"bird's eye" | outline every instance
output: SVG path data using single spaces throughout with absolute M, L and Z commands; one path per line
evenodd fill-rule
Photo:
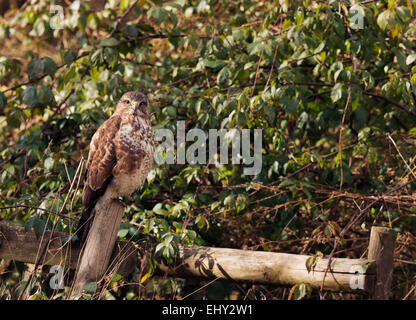
M 130 104 L 130 101 L 129 100 L 125 100 L 126 105 L 127 104 Z

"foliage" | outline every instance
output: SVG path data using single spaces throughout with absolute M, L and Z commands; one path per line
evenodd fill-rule
M 171 262 L 179 243 L 329 255 L 340 233 L 375 197 L 400 185 L 406 185 L 379 202 L 348 230 L 337 248 L 343 257 L 361 257 L 368 242 L 369 228 L 374 224 L 392 226 L 398 233 L 397 258 L 401 261 L 415 260 L 415 215 L 412 184 L 405 184 L 413 177 L 416 124 L 416 31 L 414 20 L 416 7 L 412 1 L 367 1 L 362 5 L 349 1 L 278 0 L 272 1 L 236 0 L 140 1 L 129 11 L 134 0 L 60 3 L 64 10 L 63 29 L 51 29 L 51 2 L 40 0 L 7 12 L 0 25 L 0 218 L 33 230 L 39 235 L 55 223 L 58 231 L 73 233 L 76 221 L 61 216 L 77 218 L 81 209 L 81 189 L 76 172 L 82 158 L 87 158 L 89 141 L 98 126 L 110 116 L 119 97 L 127 90 L 138 90 L 147 94 L 151 105 L 153 129 L 167 128 L 176 132 L 178 120 L 186 120 L 186 128 L 263 129 L 262 170 L 255 176 L 243 175 L 243 165 L 155 164 L 143 188 L 124 201 L 127 206 L 118 237 L 127 240 L 156 242 L 156 254 Z M 146 287 L 141 292 L 112 289 L 107 292 L 106 298 L 184 297 L 202 285 L 192 280 L 183 282 L 149 276 L 152 252 L 147 263 L 132 282 L 142 280 Z M 302 283 L 289 290 L 217 282 L 190 297 L 228 298 L 236 295 L 242 298 L 317 296 Z M 394 296 L 399 299 L 409 295 L 415 273 L 414 264 L 397 264 L 394 282 Z M 2 266 L 15 271 L 0 289 L 2 298 L 17 297 L 22 266 Z M 354 23 L 357 14 L 361 18 L 362 28 Z

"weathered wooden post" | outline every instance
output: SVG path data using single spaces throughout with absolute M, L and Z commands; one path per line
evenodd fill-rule
M 389 299 L 391 288 L 392 273 L 393 269 L 395 240 L 396 236 L 394 231 L 392 229 L 385 227 L 373 227 L 371 229 L 369 246 L 368 251 L 368 260 L 376 260 L 376 281 L 372 298 L 378 300 L 385 300 Z
M 92 225 L 90 230 L 83 250 L 71 295 L 74 296 L 81 293 L 82 289 L 87 283 L 100 281 L 106 272 L 111 257 L 124 210 L 120 203 L 113 201 L 106 208 L 104 207 L 102 211 L 96 211 Z

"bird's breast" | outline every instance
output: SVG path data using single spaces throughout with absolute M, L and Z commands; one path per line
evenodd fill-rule
M 129 195 L 142 186 L 146 178 L 148 173 L 152 167 L 154 148 L 154 143 L 152 129 L 150 125 L 137 126 L 130 122 L 121 125 L 115 144 L 117 159 L 117 163 L 113 171 L 113 181 L 114 185 L 118 191 L 119 195 Z

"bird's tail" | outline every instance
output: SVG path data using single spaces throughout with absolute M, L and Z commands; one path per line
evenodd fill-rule
M 81 217 L 78 223 L 75 234 L 79 240 L 80 244 L 84 244 L 87 238 L 93 219 L 93 208 L 85 208 L 82 212 Z

